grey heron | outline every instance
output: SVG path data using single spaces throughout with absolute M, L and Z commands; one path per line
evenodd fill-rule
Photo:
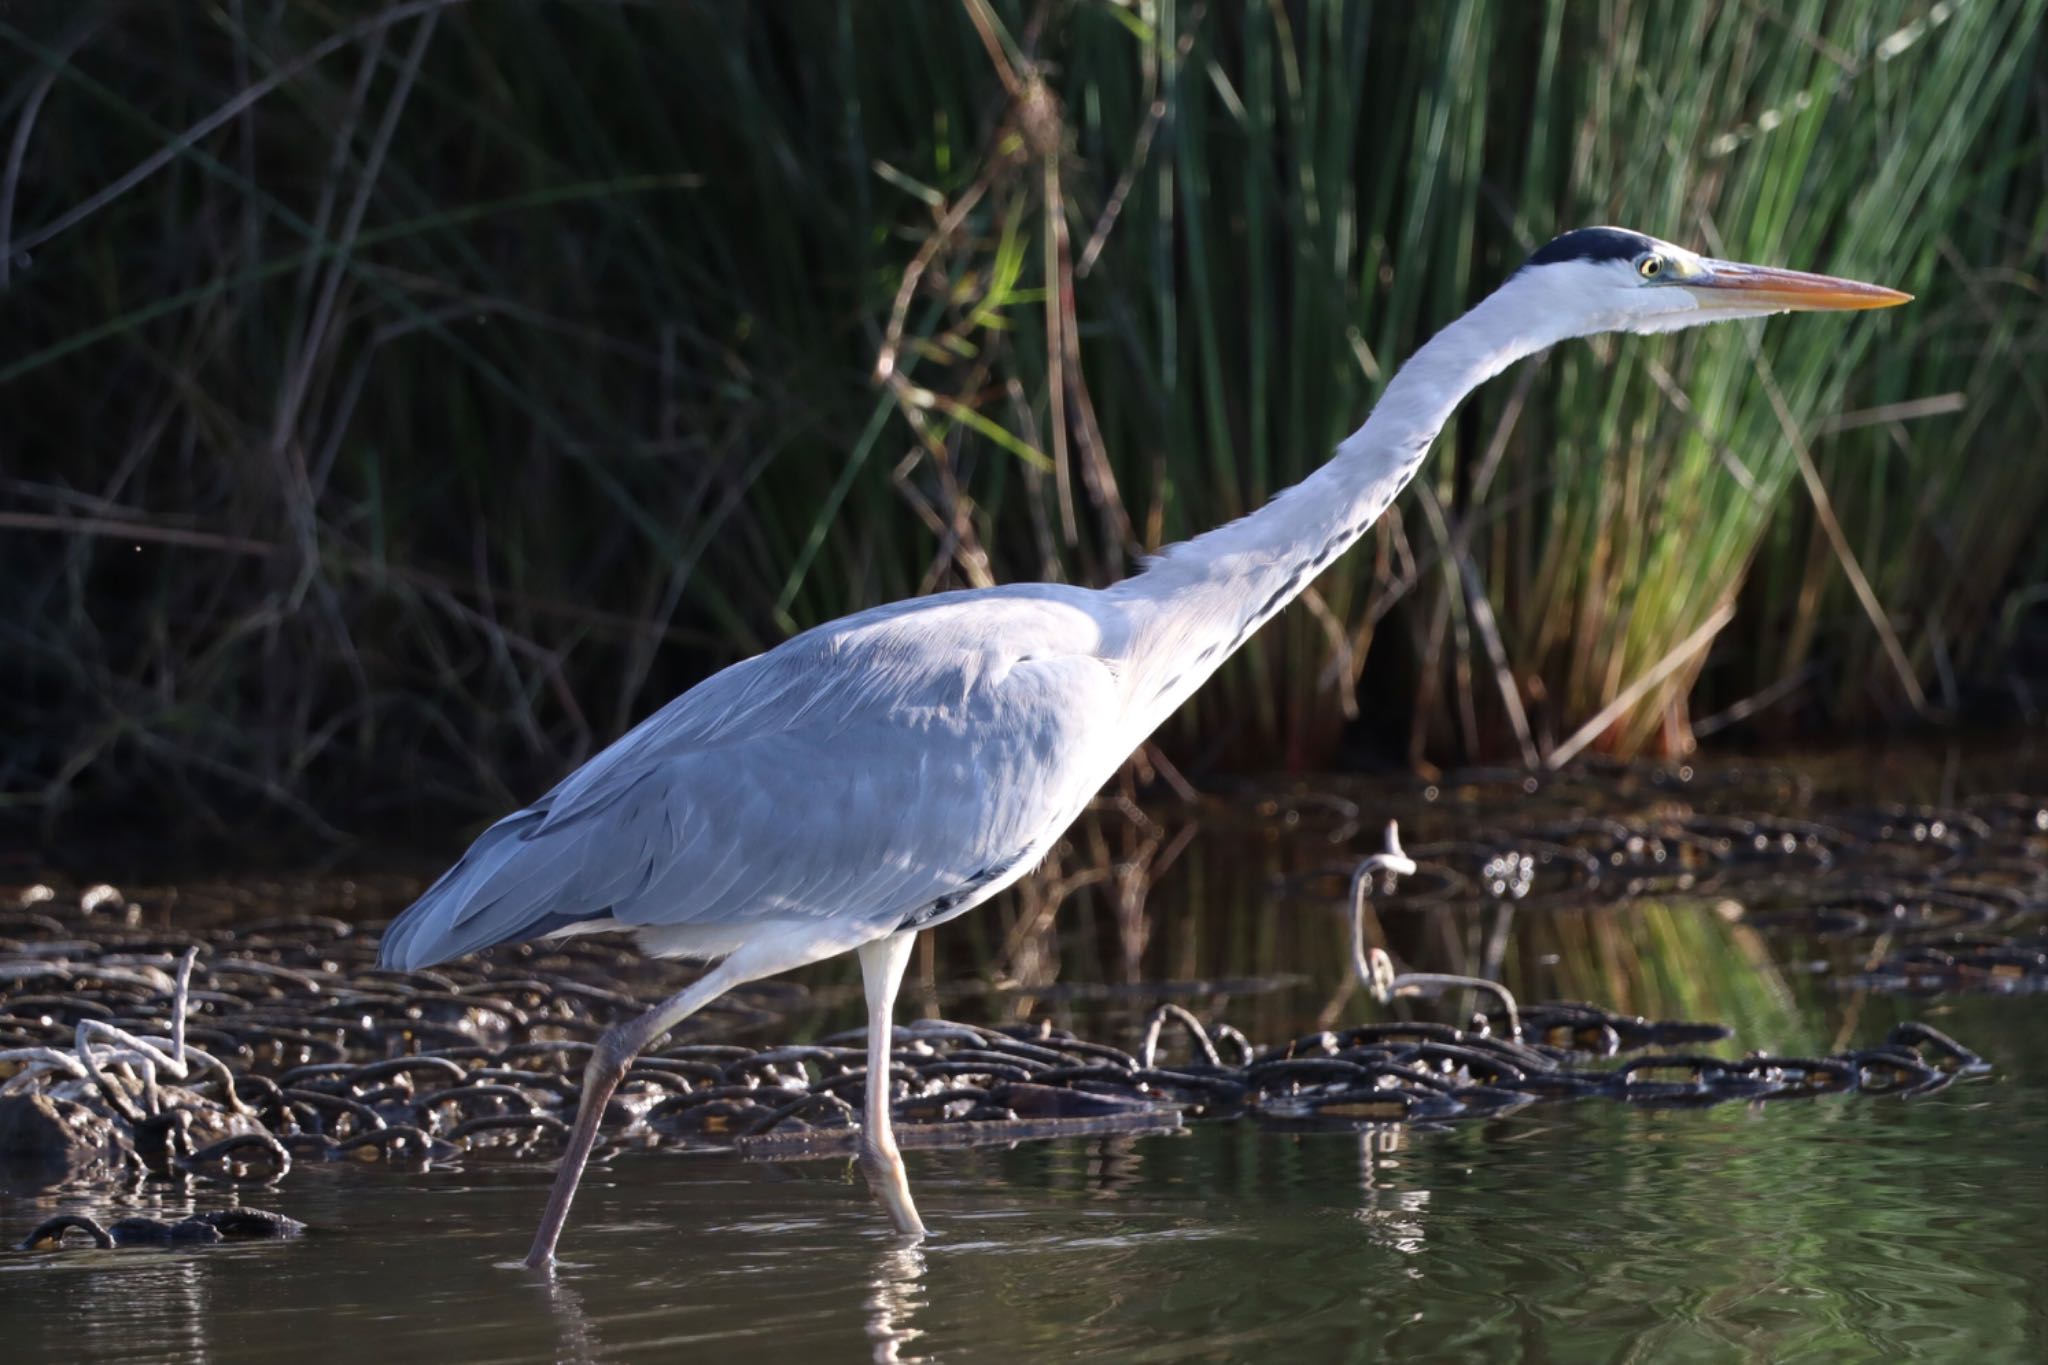
M 527 1264 L 549 1265 L 610 1096 L 635 1057 L 656 1038 L 732 987 L 844 952 L 859 953 L 868 1011 L 868 1064 L 860 1158 L 871 1187 L 902 1234 L 924 1232 L 890 1123 L 892 1010 L 916 932 L 963 914 L 1027 873 L 1128 755 L 1240 646 L 1370 528 L 1410 480 L 1458 402 L 1511 363 L 1569 338 L 1605 332 L 1651 333 L 1784 311 L 1883 308 L 1910 296 L 1859 282 L 1712 259 L 1635 231 L 1596 226 L 1566 233 L 1541 248 L 1490 296 L 1429 340 L 1393 378 L 1365 423 L 1316 472 L 1251 515 L 1164 550 L 1132 577 L 1103 589 L 1032 583 L 947 593 L 876 607 L 817 627 L 715 674 L 660 709 L 529 806 L 498 821 L 385 932 L 383 964 L 408 971 L 499 944 L 607 929 L 634 931 L 643 950 L 715 963 L 698 981 L 602 1037 L 587 1060 L 580 1106 Z

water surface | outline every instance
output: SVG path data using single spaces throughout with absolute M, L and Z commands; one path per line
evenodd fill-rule
M 911 1250 L 889 1235 L 857 1177 L 839 1163 L 752 1165 L 721 1154 L 625 1153 L 585 1182 L 555 1281 L 513 1268 L 543 1198 L 548 1172 L 538 1165 L 406 1173 L 307 1167 L 254 1201 L 308 1221 L 317 1231 L 295 1245 L 48 1254 L 0 1258 L 0 1312 L 10 1359 L 492 1361 L 642 1359 L 866 1358 L 1248 1359 L 1311 1351 L 1315 1358 L 1640 1359 L 2042 1358 L 2048 1342 L 2042 1283 L 2048 1264 L 2048 1000 L 1960 1004 L 1940 1020 L 1999 1060 L 2000 1074 L 1915 1101 L 1851 1098 L 1651 1113 L 1593 1100 L 1439 1132 L 1273 1134 L 1238 1123 L 1199 1125 L 1184 1135 L 1035 1144 L 999 1151 L 911 1154 L 913 1177 L 933 1238 Z M 218 1205 L 223 1196 L 203 1190 L 136 1201 L 161 1217 Z M 106 1210 L 106 1202 L 64 1199 L 49 1204 Z
M 280 1186 L 245 1196 L 314 1226 L 297 1244 L 0 1255 L 0 1355 L 11 1361 L 372 1361 L 1017 1359 L 1148 1361 L 1270 1359 L 1656 1360 L 2048 1359 L 2048 995 L 1929 998 L 1863 992 L 1816 968 L 1852 964 L 1882 944 L 1764 934 L 1706 903 L 1643 897 L 1541 908 L 1476 905 L 1385 917 L 1387 936 L 1418 966 L 1474 966 L 1491 954 L 1526 996 L 1581 995 L 1646 1013 L 1723 1019 L 1739 1032 L 1724 1051 L 1824 1052 L 1876 1044 L 1896 1019 L 1926 1019 L 1986 1055 L 1997 1071 L 1913 1101 L 1856 1096 L 1653 1112 L 1601 1100 L 1542 1106 L 1448 1129 L 1275 1133 L 1241 1122 L 1197 1124 L 1185 1133 L 909 1155 L 930 1239 L 914 1249 L 892 1237 L 857 1175 L 840 1162 L 749 1164 L 724 1153 L 622 1152 L 585 1180 L 553 1279 L 515 1269 L 546 1193 L 547 1166 L 483 1161 L 421 1173 L 302 1165 Z M 1127 977 L 1249 976 L 1189 1002 L 1269 1042 L 1324 1019 L 1362 1020 L 1371 1007 L 1345 992 L 1344 931 L 1316 869 L 1351 856 L 1372 831 L 1336 841 L 1311 817 L 1276 841 L 1261 830 L 1205 833 L 1185 846 L 1137 921 L 1109 897 L 1066 908 L 1036 958 L 1019 946 L 1033 906 L 998 906 L 942 944 L 932 979 L 963 981 L 974 961 L 1027 993 L 907 995 L 904 1010 L 992 1020 L 1040 1014 L 1126 1044 L 1144 1006 L 1117 993 L 1117 944 L 1129 950 Z M 154 1185 L 130 1197 L 0 1195 L 8 1238 L 57 1209 L 178 1217 L 234 1198 L 217 1187 Z M 814 1036 L 857 1019 L 842 964 L 808 973 L 812 1005 L 766 1027 L 778 1037 Z

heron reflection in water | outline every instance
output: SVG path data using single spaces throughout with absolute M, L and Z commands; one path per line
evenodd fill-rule
M 610 1096 L 634 1058 L 654 1040 L 734 986 L 851 950 L 860 956 L 868 1011 L 868 1073 L 860 1153 L 871 1186 L 902 1234 L 924 1232 L 889 1121 L 892 1008 L 916 933 L 968 912 L 1032 869 L 1128 755 L 1245 641 L 1371 528 L 1410 480 L 1459 401 L 1509 364 L 1569 338 L 1609 332 L 1653 333 L 1786 311 L 1879 308 L 1910 297 L 1875 285 L 1713 259 L 1634 231 L 1601 226 L 1566 233 L 1543 247 L 1490 296 L 1427 342 L 1391 380 L 1370 416 L 1315 473 L 1255 513 L 1162 552 L 1133 577 L 1103 589 L 1034 583 L 940 594 L 867 610 L 815 628 L 717 673 L 655 713 L 531 805 L 500 820 L 385 933 L 382 964 L 411 971 L 497 944 L 602 930 L 632 930 L 646 952 L 715 962 L 695 984 L 604 1035 L 588 1058 L 580 1108 L 527 1263 L 549 1265 Z

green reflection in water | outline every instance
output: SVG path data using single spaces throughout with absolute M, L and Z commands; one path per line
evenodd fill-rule
M 1912 1102 L 1854 1097 L 1656 1113 L 1591 1100 L 1433 1132 L 1278 1134 L 1243 1124 L 1201 1125 L 1184 1135 L 910 1155 L 921 1206 L 938 1235 L 915 1251 L 894 1244 L 859 1179 L 841 1164 L 748 1165 L 724 1155 L 626 1154 L 591 1174 L 553 1284 L 501 1267 L 524 1249 L 549 1179 L 544 1166 L 477 1165 L 422 1174 L 303 1167 L 279 1188 L 250 1196 L 319 1229 L 296 1246 L 0 1256 L 0 1359 L 415 1362 L 616 1359 L 1178 1359 L 2041 1360 L 2048 1346 L 2048 996 L 1927 1001 L 1858 994 L 1802 967 L 1811 957 L 1853 967 L 1874 945 L 1767 937 L 1708 897 L 1533 905 L 1468 904 L 1378 917 L 1388 944 L 1416 969 L 1498 972 L 1526 998 L 1580 997 L 1655 1016 L 1721 1020 L 1737 1031 L 1719 1050 L 1812 1053 L 1875 1044 L 1899 1018 L 1926 1019 L 1987 1056 L 1997 1073 Z M 977 1020 L 1040 1017 L 1127 1042 L 1152 1000 L 1118 993 L 1130 979 L 1236 979 L 1190 1003 L 1262 1040 L 1374 1016 L 1347 978 L 1342 868 L 1390 812 L 1420 841 L 1455 836 L 1473 811 L 1415 811 L 1412 795 L 1352 789 L 1361 830 L 1334 841 L 1312 822 L 1283 838 L 1215 816 L 1169 860 L 1181 813 L 1158 812 L 1157 832 L 1105 817 L 1083 842 L 1122 868 L 1153 860 L 1140 895 L 1121 895 L 1113 876 L 1083 888 L 1052 916 L 1026 892 L 935 934 L 929 979 L 958 986 L 906 997 L 906 1008 Z M 767 1029 L 777 1039 L 813 1037 L 858 1021 L 853 975 L 838 962 L 804 973 L 814 1006 Z M 14 1233 L 62 1206 L 109 1214 L 106 1200 L 0 1197 L 0 1226 Z M 174 1217 L 227 1196 L 152 1190 L 134 1199 L 139 1210 Z M 1454 1019 L 1470 1002 L 1450 999 L 1406 1007 Z
M 1314 1358 L 1645 1359 L 2040 1358 L 2048 1331 L 2039 1284 L 2048 1253 L 2048 1077 L 2048 1000 L 1961 1002 L 1938 1019 L 1999 1060 L 2000 1074 L 1917 1102 L 1847 1099 L 1652 1113 L 1591 1101 L 1433 1133 L 1279 1135 L 1240 1125 L 1203 1125 L 1185 1136 L 1036 1145 L 1004 1151 L 912 1155 L 922 1205 L 940 1234 L 916 1253 L 894 1247 L 858 1180 L 837 1164 L 749 1165 L 722 1156 L 630 1155 L 597 1172 L 580 1201 L 556 1287 L 498 1266 L 521 1249 L 546 1183 L 541 1167 L 403 1174 L 308 1170 L 263 1200 L 322 1229 L 297 1247 L 10 1257 L 0 1261 L 0 1320 L 9 1359 L 255 1360 L 285 1357 L 376 1361 L 691 1358 L 917 1358 L 1246 1359 L 1301 1352 Z M 1880 1001 L 1860 1027 L 1882 1033 L 1892 1007 Z

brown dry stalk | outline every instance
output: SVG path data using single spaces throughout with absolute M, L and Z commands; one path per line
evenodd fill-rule
M 1732 603 L 1725 602 L 1711 616 L 1661 659 L 1649 671 L 1633 682 L 1545 758 L 1543 765 L 1553 770 L 1561 768 L 1602 734 L 1611 724 L 1625 716 L 1651 690 L 1685 665 L 1713 639 L 1733 618 L 1736 609 Z

